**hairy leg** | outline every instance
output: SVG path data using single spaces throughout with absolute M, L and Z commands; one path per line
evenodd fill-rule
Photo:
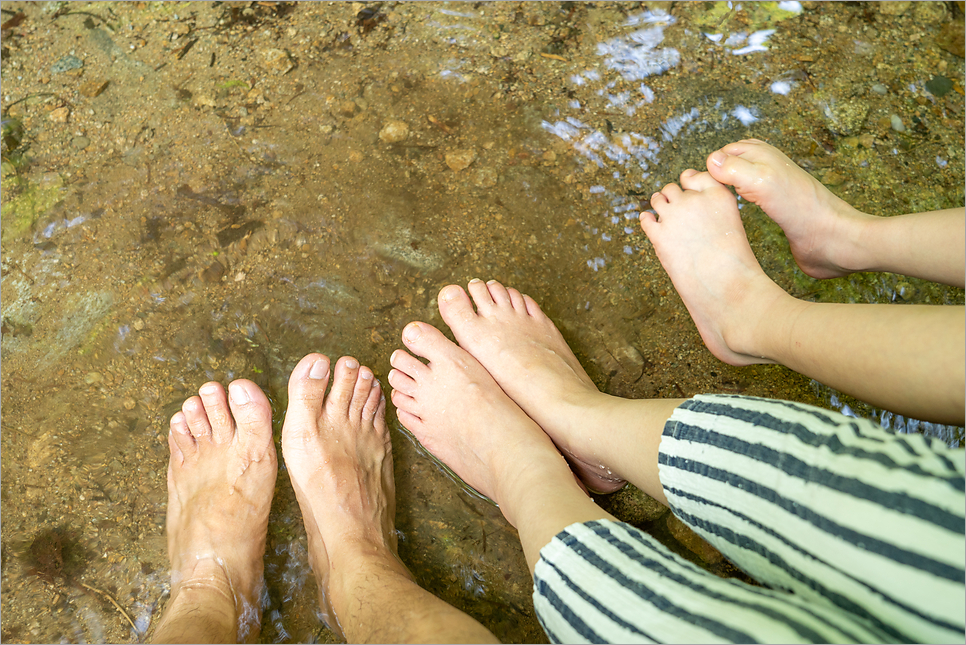
M 309 558 L 320 590 L 320 604 L 329 626 L 351 642 L 496 642 L 492 634 L 473 619 L 419 587 L 398 557 L 394 524 L 395 498 L 390 437 L 384 421 L 385 398 L 371 371 L 350 357 L 341 358 L 335 366 L 331 391 L 325 395 L 330 376 L 329 359 L 321 354 L 308 354 L 294 369 L 289 381 L 289 404 L 282 435 L 282 451 L 303 515 L 309 542 Z
M 857 271 L 889 271 L 963 287 L 966 274 L 966 248 L 962 243 L 966 230 L 966 212 L 963 208 L 890 217 L 878 217 L 861 213 L 836 196 L 777 149 L 764 142 L 752 139 L 730 144 L 710 155 L 707 161 L 708 172 L 719 182 L 734 186 L 739 195 L 758 205 L 780 225 L 788 238 L 795 259 L 805 273 L 816 278 L 838 277 Z
M 263 588 L 263 560 L 269 513 L 277 471 L 276 452 L 272 438 L 271 411 L 268 400 L 254 382 L 234 381 L 229 387 L 229 398 L 219 383 L 208 383 L 200 388 L 200 397 L 190 397 L 170 421 L 169 446 L 167 534 L 172 573 L 171 598 L 153 635 L 154 642 L 233 642 L 257 635 L 261 613 L 260 598 Z
M 646 212 L 640 217 L 643 227 L 710 350 L 721 359 L 735 365 L 776 362 L 878 406 L 921 419 L 945 423 L 962 423 L 966 388 L 966 344 L 963 337 L 964 311 L 962 307 L 871 305 L 812 303 L 792 298 L 763 274 L 749 246 L 731 193 L 707 173 L 682 172 L 681 187 L 671 184 L 652 197 L 651 203 L 658 217 Z

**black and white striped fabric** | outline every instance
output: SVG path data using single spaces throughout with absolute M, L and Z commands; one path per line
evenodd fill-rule
M 801 404 L 728 395 L 697 396 L 681 405 L 666 424 L 660 447 L 659 466 L 661 481 L 673 512 L 744 571 L 768 587 L 753 587 L 735 580 L 718 578 L 673 554 L 648 535 L 626 524 L 606 521 L 571 525 L 542 550 L 535 572 L 534 604 L 549 638 L 561 642 L 963 642 L 966 628 L 964 453 L 918 435 L 895 435 L 870 422 Z

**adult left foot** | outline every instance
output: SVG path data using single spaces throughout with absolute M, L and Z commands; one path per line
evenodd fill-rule
M 277 471 L 277 458 L 272 436 L 271 409 L 267 398 L 255 384 L 245 379 L 230 383 L 228 397 L 220 384 L 212 382 L 201 386 L 199 395 L 189 398 L 171 419 L 168 439 L 170 458 L 167 479 L 168 486 L 167 533 L 172 575 L 170 608 L 177 610 L 179 605 L 194 604 L 193 611 L 198 612 L 201 603 L 216 597 L 225 611 L 210 606 L 224 621 L 225 626 L 235 625 L 239 641 L 258 631 L 261 613 L 260 598 L 263 587 L 263 561 L 269 513 Z M 167 611 L 166 616 L 178 613 Z
M 646 212 L 641 214 L 641 224 L 710 351 L 721 360 L 733 365 L 775 362 L 758 354 L 756 326 L 776 303 L 794 300 L 765 274 L 754 256 L 741 221 L 735 197 L 709 174 L 686 169 L 680 177 L 681 186 L 669 184 L 651 198 L 651 205 L 657 215 Z
M 388 569 L 405 577 L 412 577 L 397 556 L 397 540 L 394 526 L 395 495 L 390 437 L 384 421 L 385 399 L 372 371 L 351 357 L 341 357 L 331 375 L 329 359 L 322 354 L 308 354 L 293 370 L 289 383 L 289 404 L 282 432 L 282 452 L 303 516 L 308 539 L 309 561 L 318 583 L 321 609 L 329 628 L 353 641 L 359 639 L 359 626 L 345 624 L 339 620 L 339 613 L 349 614 L 349 603 L 358 601 L 359 588 L 351 588 L 351 575 L 368 566 L 374 566 L 381 571 Z M 330 393 L 325 393 L 331 376 L 333 380 Z

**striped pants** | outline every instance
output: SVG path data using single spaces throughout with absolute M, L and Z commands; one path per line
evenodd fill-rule
M 675 555 L 647 534 L 621 522 L 599 521 L 570 525 L 542 549 L 534 574 L 534 604 L 541 624 L 554 642 L 827 642 L 963 642 L 966 628 L 964 452 L 918 435 L 893 435 L 873 423 L 802 404 L 737 396 L 697 396 L 678 407 L 665 427 L 660 447 L 659 474 L 672 512 L 764 587 L 720 578 Z

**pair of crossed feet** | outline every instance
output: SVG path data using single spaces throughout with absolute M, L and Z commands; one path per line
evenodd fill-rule
M 450 284 L 439 292 L 439 313 L 455 334 L 457 345 L 428 323 L 410 322 L 401 335 L 407 350 L 393 353 L 389 378 L 399 421 L 427 448 L 469 484 L 501 505 L 510 522 L 515 522 L 504 488 L 523 464 L 565 456 L 586 488 L 604 493 L 618 489 L 627 478 L 590 439 L 599 434 L 613 398 L 598 391 L 554 325 L 531 298 L 498 283 L 473 280 L 467 290 Z M 734 196 L 721 182 L 732 184 L 742 196 L 758 204 L 785 229 L 798 264 L 813 277 L 839 276 L 852 270 L 842 260 L 864 215 L 845 204 L 771 146 L 754 140 L 729 145 L 709 157 L 707 174 L 689 170 L 650 200 L 656 214 L 642 213 L 642 225 L 713 354 L 732 364 L 766 361 L 755 353 L 752 320 L 785 293 L 762 273 L 744 234 Z M 282 432 L 282 451 L 303 515 L 309 542 L 309 555 L 330 627 L 338 628 L 337 608 L 344 598 L 342 572 L 367 562 L 396 562 L 394 495 L 390 438 L 384 421 L 385 397 L 371 370 L 349 357 L 340 358 L 331 370 L 328 357 L 310 353 L 294 369 L 289 384 L 289 404 Z M 225 389 L 209 382 L 171 419 L 167 543 L 173 572 L 172 603 L 184 589 L 209 589 L 235 600 L 236 608 L 258 607 L 268 517 L 277 471 L 269 402 L 256 384 L 240 379 Z

